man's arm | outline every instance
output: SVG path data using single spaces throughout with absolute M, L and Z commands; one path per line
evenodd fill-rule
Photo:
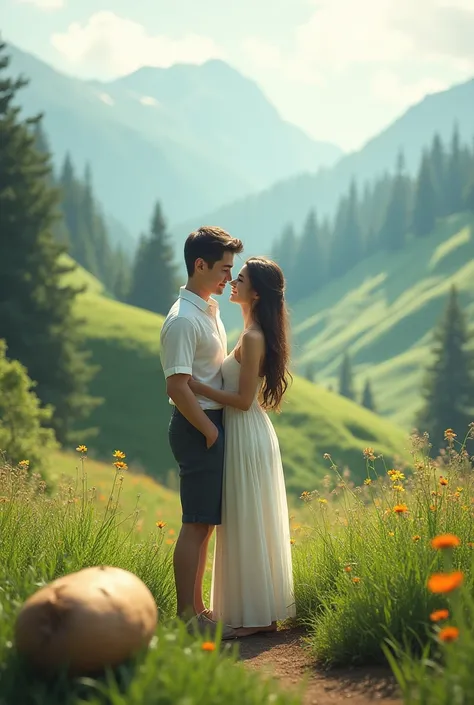
M 206 437 L 208 448 L 214 443 L 218 435 L 217 428 L 203 411 L 188 384 L 192 374 L 192 369 L 197 343 L 197 335 L 196 330 L 192 322 L 185 318 L 177 318 L 168 325 L 162 335 L 161 342 L 162 346 L 161 359 L 166 381 L 167 393 L 183 416 Z
M 241 357 L 241 362 L 238 393 L 222 390 L 217 390 L 193 379 L 189 380 L 189 386 L 192 391 L 224 405 L 233 407 L 245 411 L 249 409 L 255 398 L 256 392 L 260 383 L 260 369 L 265 349 L 263 334 L 258 331 L 249 331 L 242 336 Z

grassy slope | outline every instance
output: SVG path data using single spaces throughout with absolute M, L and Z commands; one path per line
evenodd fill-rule
M 336 386 L 341 353 L 347 348 L 353 358 L 359 394 L 366 376 L 372 380 L 378 409 L 398 424 L 410 427 L 420 403 L 420 382 L 430 354 L 431 332 L 442 311 L 451 285 L 456 283 L 470 320 L 474 320 L 474 217 L 463 214 L 455 216 L 438 224 L 436 231 L 429 238 L 414 242 L 403 253 L 377 254 L 315 296 L 297 305 L 292 317 L 299 371 L 303 371 L 309 362 L 314 362 L 318 381 Z
M 108 458 L 116 447 L 126 452 L 130 464 L 164 480 L 175 466 L 167 443 L 167 427 L 170 411 L 165 392 L 159 357 L 159 332 L 162 320 L 159 316 L 114 301 L 103 296 L 100 284 L 87 276 L 89 289 L 80 298 L 77 311 L 85 320 L 85 334 L 95 362 L 102 366 L 93 385 L 93 392 L 106 400 L 93 414 L 90 423 L 100 429 L 99 436 L 86 442 L 97 457 Z M 281 442 L 288 489 L 295 494 L 313 487 L 326 472 L 327 464 L 323 459 L 324 452 L 331 452 L 338 463 L 350 465 L 357 474 L 363 474 L 362 449 L 369 444 L 391 457 L 402 453 L 406 444 L 404 433 L 390 423 L 319 387 L 296 377 L 283 412 L 275 421 Z M 73 275 L 77 281 L 84 282 L 82 270 Z M 84 442 L 79 432 L 77 442 Z

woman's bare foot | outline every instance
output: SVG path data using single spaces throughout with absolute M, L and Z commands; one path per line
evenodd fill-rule
M 273 621 L 271 625 L 260 627 L 242 627 L 235 629 L 237 638 L 251 636 L 251 635 L 263 632 L 267 633 L 269 632 L 273 632 L 277 631 L 277 623 Z

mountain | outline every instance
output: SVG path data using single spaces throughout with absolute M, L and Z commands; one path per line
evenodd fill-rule
M 382 252 L 366 259 L 345 276 L 324 287 L 321 292 L 298 304 L 292 309 L 292 328 L 296 369 L 302 372 L 311 364 L 318 382 L 336 388 L 339 368 L 343 353 L 349 352 L 353 364 L 356 390 L 359 400 L 366 379 L 370 379 L 377 410 L 398 424 L 410 430 L 421 404 L 420 389 L 424 371 L 430 360 L 433 328 L 445 307 L 450 288 L 454 284 L 458 288 L 461 302 L 470 322 L 474 327 L 474 215 L 458 214 L 439 222 L 431 236 L 414 240 L 401 252 Z
M 310 209 L 315 208 L 320 215 L 333 215 L 338 200 L 348 189 L 351 179 L 355 178 L 360 186 L 387 171 L 394 171 L 397 156 L 400 149 L 404 150 L 407 172 L 412 174 L 418 166 L 423 148 L 428 146 L 436 131 L 446 143 L 451 139 L 454 125 L 458 124 L 461 139 L 471 141 L 474 109 L 474 79 L 441 92 L 427 96 L 419 103 L 408 110 L 385 130 L 371 140 L 359 151 L 343 157 L 331 168 L 323 168 L 316 174 L 303 174 L 283 180 L 260 192 L 238 200 L 214 211 L 202 211 L 203 215 L 191 222 L 185 219 L 172 230 L 180 243 L 195 222 L 218 224 L 245 240 L 247 254 L 269 254 L 272 244 L 287 223 L 292 223 L 300 230 Z
M 147 226 L 155 200 L 159 198 L 169 221 L 177 222 L 268 185 L 278 178 L 308 169 L 315 171 L 322 164 L 332 162 L 340 156 L 340 150 L 332 145 L 315 142 L 299 129 L 283 121 L 256 85 L 222 62 L 213 60 L 201 66 L 178 65 L 167 69 L 145 68 L 111 83 L 87 82 L 61 74 L 33 56 L 9 44 L 12 72 L 24 74 L 31 82 L 21 93 L 22 108 L 26 114 L 45 113 L 45 124 L 56 166 L 61 163 L 66 152 L 70 151 L 75 164 L 81 167 L 90 162 L 97 194 L 106 211 L 136 235 Z
M 77 429 L 76 443 L 84 442 L 83 430 L 92 426 L 97 427 L 99 432 L 96 438 L 87 438 L 87 445 L 96 457 L 108 459 L 117 446 L 127 453 L 127 459 L 136 468 L 142 468 L 152 476 L 175 486 L 175 463 L 170 452 L 167 437 L 170 409 L 159 359 L 159 334 L 163 319 L 155 314 L 105 298 L 102 285 L 89 274 L 79 268 L 69 276 L 77 284 L 85 285 L 86 289 L 78 298 L 77 313 L 84 321 L 84 336 L 88 350 L 92 352 L 92 362 L 101 368 L 93 382 L 92 393 L 105 401 L 86 421 L 83 429 Z M 365 447 L 372 446 L 388 459 L 404 455 L 407 444 L 406 433 L 390 422 L 337 395 L 296 376 L 283 406 L 282 413 L 273 417 L 280 441 L 288 491 L 297 497 L 304 490 L 313 489 L 327 473 L 328 465 L 323 456 L 327 451 L 341 468 L 349 465 L 355 478 L 365 478 L 365 463 L 361 453 Z

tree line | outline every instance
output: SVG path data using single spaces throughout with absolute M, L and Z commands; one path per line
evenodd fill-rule
M 423 150 L 416 177 L 411 177 L 406 172 L 403 150 L 399 153 L 394 174 L 386 173 L 372 182 L 364 184 L 362 192 L 353 178 L 347 193 L 341 197 L 333 219 L 319 219 L 315 209 L 309 211 L 301 233 L 296 233 L 293 225 L 288 224 L 276 242 L 271 256 L 285 268 L 288 286 L 288 300 L 293 303 L 310 296 L 335 279 L 344 275 L 365 258 L 381 251 L 392 252 L 402 250 L 412 239 L 428 237 L 434 229 L 437 219 L 465 210 L 474 210 L 474 147 L 461 144 L 458 130 L 455 125 L 450 144 L 445 146 L 439 135 L 435 135 L 430 146 Z

